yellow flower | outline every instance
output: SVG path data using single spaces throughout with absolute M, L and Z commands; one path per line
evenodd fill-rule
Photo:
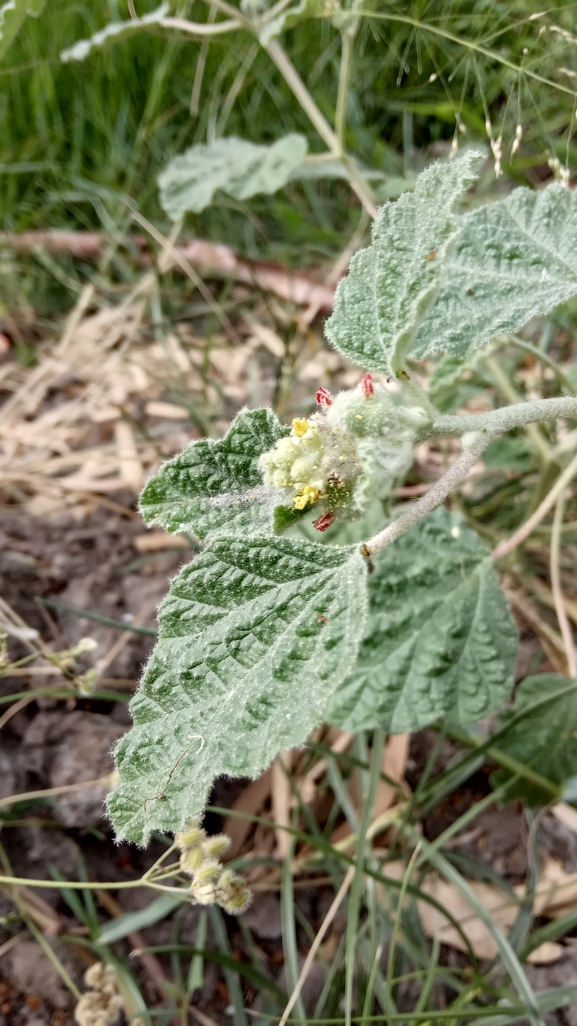
M 298 510 L 304 510 L 309 503 L 312 505 L 316 502 L 320 494 L 320 489 L 306 485 L 298 493 L 294 500 L 294 508 Z
M 308 420 L 304 418 L 294 418 L 292 421 L 292 433 L 298 437 L 302 437 L 309 431 L 310 425 Z

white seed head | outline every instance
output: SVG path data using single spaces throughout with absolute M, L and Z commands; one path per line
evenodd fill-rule
M 94 990 L 103 991 L 111 989 L 116 991 L 116 976 L 114 968 L 110 965 L 105 964 L 100 962 L 96 962 L 91 966 L 87 970 L 84 977 L 86 985 Z
M 80 999 L 75 1009 L 74 1016 L 78 1026 L 111 1026 L 116 1022 L 123 1007 L 122 999 L 117 995 L 109 995 L 101 992 L 87 991 Z
M 85 983 L 93 989 L 86 992 L 80 999 L 74 1013 L 78 1026 L 110 1026 L 117 1021 L 119 1014 L 123 1008 L 123 1001 L 118 992 L 115 971 L 112 966 L 97 962 L 88 969 L 85 974 Z

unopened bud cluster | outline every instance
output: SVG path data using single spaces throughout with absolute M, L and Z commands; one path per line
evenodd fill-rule
M 318 506 L 320 516 L 313 522 L 317 530 L 324 531 L 337 519 L 350 520 L 362 515 L 374 499 L 386 498 L 396 482 L 410 467 L 416 431 L 428 420 L 425 411 L 418 407 L 408 407 L 397 402 L 395 397 L 367 374 L 356 388 L 333 396 L 322 387 L 315 393 L 319 410 L 308 418 L 294 418 L 290 435 L 279 440 L 273 449 L 261 456 L 260 464 L 265 484 L 286 491 L 294 509 L 304 511 Z
M 117 1021 L 123 1006 L 123 1001 L 118 991 L 115 971 L 112 966 L 97 962 L 88 969 L 85 975 L 86 985 L 91 988 L 81 997 L 74 1014 L 76 1022 L 81 1026 L 110 1026 Z
M 175 844 L 180 850 L 180 867 L 183 872 L 192 877 L 190 891 L 196 903 L 203 905 L 217 904 L 230 914 L 238 915 L 245 911 L 251 900 L 251 892 L 242 876 L 222 866 L 220 859 L 225 853 L 230 845 L 230 839 L 224 834 L 209 836 L 196 819 L 190 822 L 187 831 L 175 834 Z
M 65 671 L 73 669 L 76 661 L 83 655 L 97 648 L 97 643 L 93 638 L 87 637 L 81 639 L 74 647 L 54 653 L 50 657 L 52 663 Z

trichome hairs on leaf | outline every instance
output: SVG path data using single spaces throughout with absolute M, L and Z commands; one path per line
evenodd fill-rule
M 463 518 L 441 507 L 495 435 L 543 420 L 577 419 L 577 398 L 566 396 L 517 403 L 479 414 L 442 414 L 412 378 L 412 362 L 445 354 L 460 365 L 478 350 L 577 294 L 577 193 L 554 183 L 537 192 L 522 188 L 498 201 L 460 212 L 461 200 L 474 179 L 482 155 L 472 151 L 425 169 L 411 191 L 379 211 L 370 246 L 356 254 L 338 289 L 326 333 L 333 346 L 367 372 L 357 387 L 334 396 L 323 386 L 316 391 L 317 410 L 285 427 L 271 410 L 241 410 L 224 439 L 195 441 L 150 479 L 140 501 L 145 520 L 175 533 L 190 531 L 207 546 L 175 579 L 159 611 L 160 637 L 131 706 L 135 725 L 115 751 L 121 782 L 107 802 L 118 836 L 146 844 L 153 829 L 179 833 L 182 871 L 191 875 L 190 897 L 237 912 L 249 900 L 245 882 L 223 866 L 198 824 L 185 825 L 202 812 L 215 776 L 258 776 L 280 750 L 304 743 L 323 720 L 350 730 L 378 727 L 389 733 L 418 729 L 446 715 L 468 723 L 501 707 L 511 692 L 517 633 L 488 549 Z M 461 437 L 463 452 L 426 494 L 364 541 L 353 544 L 348 524 L 386 501 L 410 466 L 415 443 L 433 437 Z M 311 543 L 296 522 L 308 514 L 321 534 L 334 524 L 344 544 Z M 380 373 L 404 382 L 403 392 L 394 394 L 370 375 Z M 187 747 L 200 730 L 206 743 L 196 752 Z

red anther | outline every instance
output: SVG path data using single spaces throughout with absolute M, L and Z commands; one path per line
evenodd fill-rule
M 371 398 L 374 394 L 374 385 L 373 380 L 371 374 L 366 374 L 363 378 L 361 384 L 364 394 L 366 398 Z
M 315 397 L 316 401 L 319 405 L 324 407 L 328 407 L 332 405 L 332 396 L 325 388 L 321 387 L 317 391 Z
M 327 530 L 332 524 L 334 520 L 334 514 L 331 510 L 322 515 L 313 522 L 313 526 L 317 531 L 323 532 Z

